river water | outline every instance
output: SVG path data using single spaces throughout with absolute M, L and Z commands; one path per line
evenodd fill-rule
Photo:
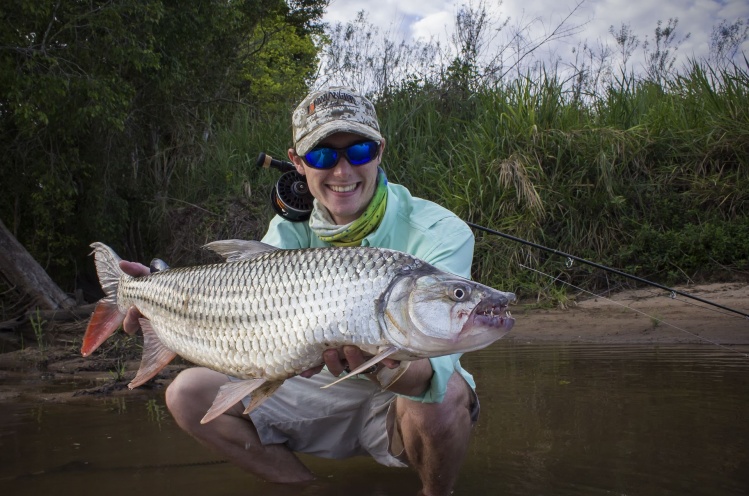
M 709 345 L 669 346 L 624 346 L 550 343 L 524 344 L 502 340 L 488 349 L 464 356 L 463 363 L 476 377 L 482 410 L 455 495 L 749 495 L 749 357 Z M 313 485 L 287 487 L 259 482 L 216 457 L 179 430 L 166 411 L 162 393 L 89 400 L 65 404 L 0 403 L 0 495 L 249 495 L 413 495 L 419 487 L 415 476 L 409 469 L 388 469 L 365 458 L 339 461 L 302 458 L 320 477 Z

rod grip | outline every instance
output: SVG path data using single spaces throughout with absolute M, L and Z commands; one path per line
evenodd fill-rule
M 269 155 L 263 152 L 258 155 L 256 162 L 256 167 L 267 168 L 273 168 L 281 172 L 288 172 L 296 169 L 291 162 L 275 159 Z

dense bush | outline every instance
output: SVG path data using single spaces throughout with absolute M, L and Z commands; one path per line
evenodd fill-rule
M 312 0 L 215 3 L 187 7 L 177 2 L 98 2 L 92 11 L 87 4 L 19 1 L 0 7 L 5 28 L 0 28 L 0 141 L 6 160 L 0 174 L 6 193 L 0 199 L 0 217 L 65 290 L 74 289 L 75 275 L 91 268 L 85 245 L 97 239 L 113 245 L 124 257 L 145 261 L 157 255 L 176 265 L 200 260 L 199 245 L 218 237 L 260 237 L 271 215 L 267 193 L 278 174 L 257 169 L 253 162 L 260 151 L 283 157 L 291 143 L 290 112 L 310 83 L 321 44 L 322 27 L 316 24 L 325 2 Z M 373 39 L 361 27 L 333 30 L 329 46 L 343 50 L 370 49 L 373 54 L 326 54 L 328 64 L 338 61 L 349 71 L 356 60 L 369 67 L 378 86 L 372 92 L 388 144 L 384 165 L 390 179 L 452 210 L 466 220 L 572 254 L 671 284 L 715 276 L 734 277 L 749 269 L 749 65 L 697 63 L 657 78 L 639 78 L 629 74 L 586 82 L 551 71 L 479 71 L 470 42 L 442 66 L 435 66 L 433 48 L 387 44 L 378 62 L 374 45 L 351 45 L 351 36 Z M 527 295 L 542 295 L 554 291 L 549 276 L 589 288 L 621 287 L 609 275 L 512 241 L 479 233 L 473 276 L 485 283 Z M 430 70 L 408 73 L 417 54 Z M 352 72 L 366 82 L 367 72 Z

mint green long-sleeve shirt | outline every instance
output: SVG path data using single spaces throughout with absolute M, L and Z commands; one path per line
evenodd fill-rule
M 474 247 L 474 237 L 469 227 L 450 211 L 432 202 L 412 196 L 406 188 L 400 185 L 389 183 L 386 211 L 380 226 L 362 240 L 362 246 L 368 246 L 392 249 L 408 253 L 427 262 L 444 271 L 469 279 Z M 262 241 L 282 249 L 309 248 L 331 246 L 318 238 L 306 222 L 290 222 L 277 215 L 271 222 L 268 231 Z M 475 383 L 471 375 L 461 367 L 459 354 L 430 358 L 433 374 L 430 386 L 422 396 L 409 398 L 417 401 L 441 403 L 445 395 L 448 381 L 453 372 L 459 372 L 474 389 Z

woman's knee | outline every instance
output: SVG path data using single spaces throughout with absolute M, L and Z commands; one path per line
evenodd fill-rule
M 199 421 L 211 405 L 221 385 L 227 382 L 227 377 L 223 374 L 204 368 L 191 368 L 180 372 L 174 380 L 167 388 L 165 396 L 167 407 L 178 423 L 184 428 L 186 424 L 194 420 Z

